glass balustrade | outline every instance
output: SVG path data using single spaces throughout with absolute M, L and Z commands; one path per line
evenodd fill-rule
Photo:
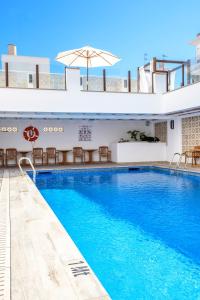
M 81 69 L 80 82 L 80 90 L 84 91 L 103 92 L 118 92 L 129 93 L 127 92 L 135 93 L 142 92 L 141 85 L 145 83 L 140 79 L 140 83 L 139 85 L 137 79 L 134 79 L 136 73 L 132 72 L 123 72 L 116 68 L 108 68 L 104 71 L 100 68 L 96 69 L 89 69 L 89 75 L 87 80 L 87 73 L 86 69 Z M 22 71 L 10 70 L 8 66 L 8 70 L 4 69 L 0 71 L 0 88 L 8 87 L 12 88 L 31 89 L 39 89 L 62 90 L 67 89 L 67 83 L 65 74 L 62 70 L 60 73 L 46 73 L 35 70 L 36 71 Z M 186 62 L 184 68 L 184 77 L 183 74 L 183 68 L 181 67 L 165 70 L 168 75 L 168 91 L 172 91 L 194 83 L 200 82 L 200 59 L 191 59 Z M 151 93 L 152 89 L 148 89 L 148 93 Z M 163 73 L 158 76 L 167 76 Z M 138 91 L 138 87 L 140 87 L 140 91 Z M 158 67 L 158 74 L 159 72 L 159 65 Z M 156 76 L 153 76 L 154 80 Z

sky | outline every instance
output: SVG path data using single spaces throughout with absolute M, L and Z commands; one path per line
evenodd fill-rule
M 0 35 L 0 54 L 7 52 L 7 44 L 12 43 L 17 44 L 18 55 L 40 56 L 49 57 L 54 65 L 54 60 L 58 52 L 81 47 L 87 45 L 110 51 L 120 57 L 121 61 L 113 67 L 113 71 L 119 74 L 124 74 L 130 69 L 134 73 L 137 67 L 144 64 L 144 53 L 147 53 L 148 60 L 154 57 L 162 58 L 163 53 L 170 59 L 176 59 L 183 60 L 195 57 L 195 49 L 189 45 L 189 41 L 193 39 L 200 30 L 200 0 L 171 0 L 165 1 L 154 0 L 150 1 L 146 0 L 102 0 L 98 1 L 94 0 L 76 1 L 61 0 L 57 1 L 53 0 L 36 0 L 32 1 L 18 0 L 1 0 Z

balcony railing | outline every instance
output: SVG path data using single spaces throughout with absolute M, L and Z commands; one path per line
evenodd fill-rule
M 32 66 L 32 71 L 19 71 L 10 69 L 8 63 L 5 63 L 3 70 L 0 70 L 0 88 L 10 87 L 8 88 L 35 89 L 40 89 L 63 90 L 67 90 L 67 81 L 66 72 L 60 73 L 41 72 L 38 65 Z M 122 76 L 117 76 L 114 74 L 119 74 L 120 70 L 111 69 L 105 70 L 99 69 L 94 72 L 90 71 L 88 82 L 87 81 L 85 69 L 81 71 L 80 79 L 80 87 L 77 82 L 77 88 L 83 91 L 104 92 L 144 93 L 139 83 L 140 79 L 133 79 L 129 70 L 125 77 L 124 74 L 120 74 Z M 168 80 L 166 81 L 168 85 L 167 91 L 172 91 L 192 84 L 200 81 L 200 60 L 193 60 L 188 61 L 184 66 L 177 67 L 171 71 L 167 68 L 165 72 L 168 73 Z M 148 93 L 152 93 L 153 91 L 150 87 Z
M 66 89 L 65 78 L 65 74 L 47 73 L 28 72 L 20 71 L 6 71 L 6 69 L 0 71 L 0 87 L 21 88 L 32 88 L 47 89 L 51 89 L 62 90 Z
M 130 80 L 130 84 L 128 86 L 128 79 L 124 77 L 112 77 L 96 76 L 90 76 L 88 79 L 88 88 L 87 85 L 87 77 L 85 76 L 81 76 L 80 78 L 81 90 L 86 91 L 90 91 L 103 92 L 101 91 L 108 92 L 130 92 L 137 93 L 137 81 L 133 79 Z
M 60 73 L 47 73 L 41 72 L 38 65 L 32 66 L 32 71 L 25 71 L 11 70 L 8 63 L 5 63 L 3 70 L 0 70 L 0 88 L 5 87 L 13 88 L 32 89 L 44 89 L 65 90 L 67 89 L 66 72 Z M 90 74 L 87 86 L 87 80 L 85 72 L 80 77 L 80 90 L 87 91 L 121 92 L 132 92 L 137 93 L 137 81 L 132 79 L 130 70 L 127 74 L 127 77 L 121 76 L 121 77 L 110 74 L 108 70 L 98 69 L 97 74 Z
M 174 80 L 174 84 L 173 88 L 169 88 L 169 92 L 170 91 L 176 90 L 187 86 L 193 85 L 192 84 L 200 82 L 200 59 L 198 59 L 194 58 L 194 59 L 187 60 L 186 64 L 184 66 L 184 70 L 183 72 L 183 68 L 180 67 L 175 69 Z M 170 76 L 172 73 L 174 72 L 170 72 Z

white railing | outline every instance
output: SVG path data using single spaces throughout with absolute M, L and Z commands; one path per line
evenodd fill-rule
M 188 158 L 187 154 L 185 152 L 183 153 L 176 153 L 178 152 L 174 153 L 174 154 L 171 161 L 170 160 L 169 168 L 172 168 L 172 165 L 174 161 L 174 158 L 177 156 L 179 156 L 179 158 L 177 162 L 176 161 L 175 169 L 181 168 L 180 167 L 180 165 L 182 161 L 182 158 L 185 157 L 185 162 L 184 167 L 187 168 Z
M 33 180 L 35 183 L 36 179 L 36 171 L 30 159 L 31 158 L 25 157 L 21 157 L 18 162 L 18 166 L 22 175 L 24 175 L 23 168 L 22 170 L 21 163 L 22 161 L 27 160 L 29 163 L 33 171 Z
M 174 161 L 174 158 L 177 156 L 179 156 L 179 158 L 177 162 L 176 163 L 176 168 L 178 166 L 180 159 L 181 154 L 176 152 L 176 154 L 175 152 L 170 162 L 169 167 L 170 168 L 171 168 Z
M 66 86 L 65 81 L 65 75 L 62 73 L 49 73 L 39 72 L 38 74 L 33 70 L 27 71 L 9 70 L 6 74 L 6 70 L 0 70 L 0 87 L 20 88 L 27 89 L 34 89 L 32 88 L 44 89 L 65 90 Z M 6 83 L 6 76 L 8 81 L 6 85 Z
M 180 168 L 180 165 L 183 157 L 185 157 L 185 162 L 184 166 L 186 170 L 187 167 L 188 157 L 186 152 L 182 153 L 181 152 L 179 159 L 177 163 L 177 168 Z

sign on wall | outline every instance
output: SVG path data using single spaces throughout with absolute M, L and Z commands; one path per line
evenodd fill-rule
M 43 130 L 45 132 L 51 132 L 49 133 L 54 132 L 64 132 L 64 128 L 62 127 L 44 127 Z
M 80 141 L 91 141 L 92 139 L 92 127 L 89 125 L 81 125 L 83 126 L 79 126 L 78 139 Z
M 6 133 L 11 132 L 11 133 L 14 132 L 14 133 L 18 132 L 18 128 L 16 127 L 0 127 L 0 132 L 8 132 Z

